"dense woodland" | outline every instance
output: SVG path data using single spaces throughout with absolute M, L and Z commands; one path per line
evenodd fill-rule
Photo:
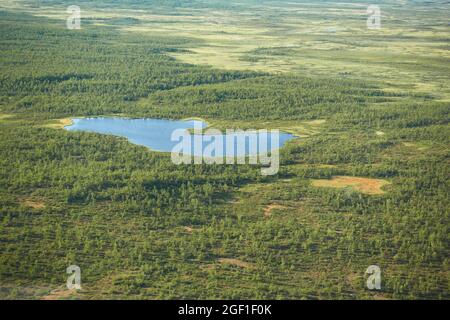
M 192 40 L 173 37 L 160 38 L 138 34 L 121 34 L 113 27 L 92 26 L 74 32 L 55 21 L 7 11 L 0 11 L 0 298 L 39 298 L 64 285 L 67 265 L 75 264 L 81 267 L 84 290 L 77 296 L 83 298 L 136 298 L 140 299 L 207 298 L 305 299 L 310 298 L 404 298 L 448 298 L 449 242 L 449 102 L 435 100 L 431 95 L 399 93 L 384 90 L 376 83 L 292 74 L 275 75 L 249 71 L 226 71 L 181 63 L 165 54 L 182 49 Z M 257 166 L 174 166 L 169 155 L 153 152 L 116 137 L 57 129 L 47 126 L 59 118 L 113 114 L 140 117 L 178 118 L 201 117 L 234 126 L 241 120 L 258 122 L 328 120 L 321 127 L 321 133 L 289 142 L 282 150 L 280 174 L 273 177 L 262 177 Z M 350 189 L 311 188 L 310 179 L 330 178 L 336 174 L 386 179 L 391 183 L 383 195 L 365 195 Z M 369 292 L 365 286 L 364 270 L 371 264 L 379 264 L 383 271 L 383 292 Z M 269 203 L 282 203 L 287 209 L 266 219 L 261 211 Z M 221 258 L 239 259 L 248 263 L 248 268 L 216 263 Z M 45 204 L 39 207 L 27 205 L 27 201 Z

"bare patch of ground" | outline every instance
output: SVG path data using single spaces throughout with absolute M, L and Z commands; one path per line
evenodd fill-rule
M 250 268 L 254 266 L 251 263 L 245 262 L 241 260 L 237 259 L 225 258 L 221 258 L 217 260 L 219 263 L 224 264 L 236 266 L 243 268 Z
M 384 136 L 385 134 L 385 133 L 381 131 L 377 131 L 374 133 L 378 136 Z
M 73 120 L 69 118 L 64 118 L 66 119 L 60 119 L 59 121 L 61 124 L 62 125 L 65 127 L 66 126 L 72 125 L 73 121 Z
M 315 187 L 341 188 L 351 187 L 355 190 L 365 194 L 374 195 L 378 195 L 386 193 L 381 188 L 391 183 L 387 181 L 380 179 L 375 179 L 358 177 L 344 176 L 336 176 L 331 179 L 322 179 L 312 180 L 312 185 Z
M 43 201 L 39 201 L 34 199 L 23 199 L 21 203 L 25 206 L 30 208 L 37 209 L 42 209 L 46 207 L 45 203 Z
M 73 120 L 69 118 L 63 118 L 65 119 L 60 119 L 56 120 L 56 123 L 53 123 L 45 125 L 45 127 L 49 128 L 58 129 L 62 129 L 67 126 L 69 126 L 73 124 Z
M 347 278 L 347 280 L 348 284 L 352 286 L 353 288 L 357 287 L 360 283 L 361 279 L 361 275 L 357 273 L 352 273 L 352 272 L 348 274 L 346 278 Z
M 186 226 L 182 228 L 184 229 L 184 231 L 188 233 L 190 233 L 194 232 L 195 229 L 191 227 Z
M 314 126 L 317 125 L 321 125 L 327 122 L 326 121 L 325 119 L 316 119 L 318 120 L 314 120 L 305 122 L 305 124 Z
M 60 289 L 56 289 L 52 291 L 47 295 L 42 297 L 41 300 L 66 300 L 70 298 L 77 294 L 77 292 L 76 290 Z
M 272 214 L 272 210 L 281 209 L 285 209 L 286 207 L 281 205 L 275 204 L 269 204 L 271 205 L 267 205 L 264 209 L 264 216 L 266 217 L 270 217 Z

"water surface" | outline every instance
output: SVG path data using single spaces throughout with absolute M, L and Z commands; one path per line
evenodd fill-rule
M 166 152 L 171 152 L 180 141 L 172 141 L 171 137 L 174 131 L 180 129 L 189 130 L 195 127 L 206 128 L 206 123 L 196 120 L 177 120 L 155 119 L 148 118 L 144 119 L 135 119 L 108 117 L 100 117 L 98 118 L 79 118 L 73 119 L 73 124 L 64 128 L 70 131 L 82 131 L 113 135 L 127 138 L 131 142 L 137 145 L 145 146 L 155 151 Z M 258 133 L 258 144 L 257 153 L 264 152 L 268 150 L 272 150 L 272 139 L 275 139 L 275 135 L 269 134 L 266 146 L 260 148 L 260 139 L 265 144 Z M 246 137 L 246 145 L 245 150 L 238 150 L 236 145 L 234 147 L 234 154 L 238 156 L 249 155 L 254 155 L 254 149 L 250 149 L 248 137 Z M 279 132 L 279 147 L 283 146 L 287 142 L 295 137 L 291 134 Z M 226 155 L 233 154 L 233 150 L 227 150 L 226 145 L 227 134 L 221 134 L 220 139 L 223 140 L 224 151 Z M 203 150 L 194 149 L 194 144 L 192 141 L 192 150 L 186 153 L 194 155 L 201 155 Z M 203 149 L 212 142 L 203 141 Z M 238 137 L 240 134 L 233 134 L 232 137 Z M 235 144 L 238 140 L 234 138 Z M 194 139 L 194 133 L 191 138 Z

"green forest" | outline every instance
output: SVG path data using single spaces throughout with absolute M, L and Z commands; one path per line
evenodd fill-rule
M 219 66 L 188 63 L 177 57 L 204 45 L 206 40 L 178 34 L 167 35 L 123 29 L 123 25 L 140 25 L 128 15 L 122 18 L 82 19 L 81 30 L 67 30 L 64 18 L 34 14 L 33 1 L 23 1 L 23 7 L 0 7 L 0 299 L 335 299 L 449 299 L 449 174 L 450 98 L 446 96 L 450 83 L 448 29 L 446 38 L 418 36 L 422 44 L 428 41 L 447 54 L 419 55 L 415 64 L 399 57 L 388 60 L 393 74 L 380 73 L 380 78 L 354 73 L 301 71 L 275 72 L 258 68 L 223 69 Z M 61 121 L 69 118 L 97 116 L 174 119 L 203 118 L 214 128 L 260 128 L 285 130 L 299 136 L 281 148 L 281 168 L 276 176 L 261 177 L 259 165 L 173 165 L 169 154 L 155 152 L 116 136 L 62 130 Z M 220 1 L 146 1 L 99 1 L 98 5 L 88 2 L 89 9 L 149 9 L 162 14 L 184 15 L 184 10 L 238 10 L 243 4 Z M 350 185 L 339 188 L 313 186 L 316 181 L 330 181 L 335 177 L 362 177 L 369 182 L 386 181 L 382 191 L 370 194 Z M 246 52 L 246 59 L 262 59 L 306 53 L 273 47 L 274 52 L 263 48 Z M 67 266 L 78 265 L 82 271 L 82 291 L 66 292 Z M 382 271 L 382 290 L 367 290 L 365 271 L 369 265 L 379 265 Z M 270 15 L 269 24 L 282 19 L 261 9 L 273 1 L 247 1 L 260 9 L 259 16 Z M 66 8 L 67 1 L 39 1 L 42 7 Z M 393 81 L 398 69 L 412 76 L 401 83 Z M 421 74 L 420 82 L 434 84 L 433 91 L 413 86 Z M 438 10 L 430 9 L 436 25 L 440 26 Z M 409 42 L 406 30 L 401 42 Z

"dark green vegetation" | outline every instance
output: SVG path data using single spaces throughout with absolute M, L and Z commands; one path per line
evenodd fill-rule
M 274 75 L 249 71 L 227 71 L 185 64 L 169 57 L 168 53 L 183 51 L 197 40 L 180 37 L 160 37 L 120 33 L 113 27 L 90 26 L 77 31 L 65 30 L 62 22 L 9 11 L 0 11 L 0 30 L 0 298 L 42 298 L 54 289 L 64 290 L 66 268 L 73 263 L 81 267 L 83 289 L 72 298 L 140 298 L 144 299 L 179 298 L 257 298 L 280 299 L 325 298 L 403 298 L 449 298 L 448 278 L 449 262 L 449 103 L 418 92 L 386 90 L 377 82 L 287 74 Z M 258 168 L 249 166 L 174 166 L 168 155 L 152 152 L 115 137 L 46 128 L 58 118 L 106 114 L 179 118 L 196 116 L 205 118 L 221 127 L 248 125 L 291 128 L 295 130 L 312 129 L 316 134 L 290 142 L 282 151 L 282 166 L 278 176 L 263 178 Z M 391 182 L 383 195 L 369 196 L 350 190 L 312 188 L 310 179 L 330 178 L 335 175 L 358 176 L 385 179 Z M 371 292 L 366 289 L 364 271 L 374 263 L 382 268 L 383 291 Z M 118 19 L 111 24 L 133 23 Z M 307 122 L 326 118 L 323 124 Z

